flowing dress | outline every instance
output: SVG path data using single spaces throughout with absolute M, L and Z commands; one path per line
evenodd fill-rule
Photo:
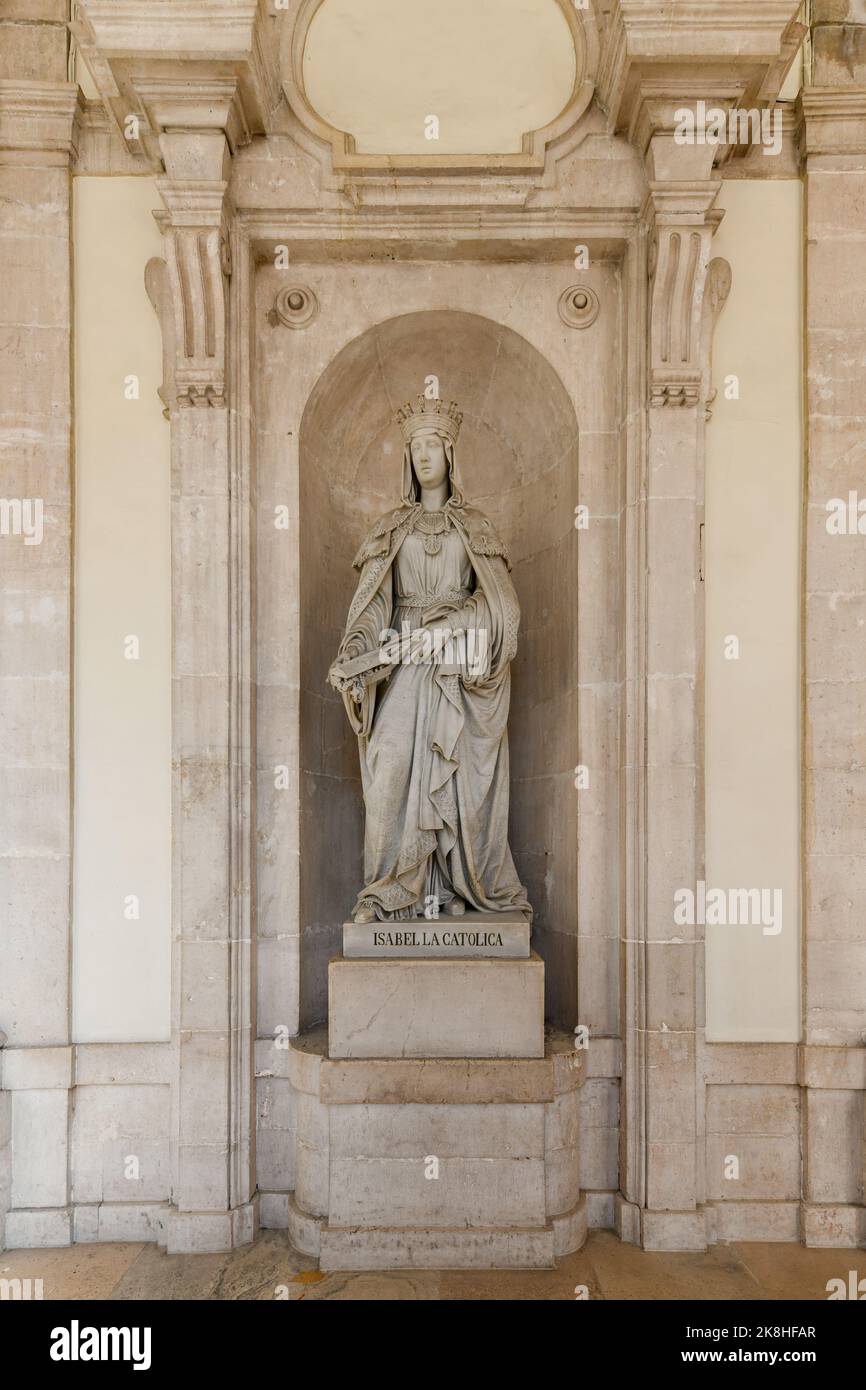
M 444 905 L 455 895 L 477 910 L 531 913 L 526 893 L 518 878 L 508 843 L 509 765 L 507 726 L 510 697 L 510 661 L 515 651 L 519 612 L 504 550 L 486 518 L 473 508 L 448 505 L 437 513 L 424 512 L 418 503 L 400 508 L 376 527 L 355 560 L 362 573 L 338 659 L 373 649 L 387 628 L 399 632 L 425 625 L 477 630 L 476 654 L 484 641 L 488 656 L 486 665 L 450 675 L 430 660 L 397 663 L 386 683 L 368 688 L 360 708 L 345 694 L 346 707 L 358 735 L 365 808 L 365 884 L 354 907 L 373 907 L 379 919 L 420 916 L 432 894 Z

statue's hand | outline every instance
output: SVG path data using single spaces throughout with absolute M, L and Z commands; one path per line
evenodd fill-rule
M 328 678 L 329 684 L 336 690 L 341 693 L 349 691 L 353 685 L 357 683 L 357 678 L 346 676 L 336 661 L 331 667 L 329 671 Z
M 363 700 L 365 691 L 364 683 L 356 676 L 347 676 L 336 661 L 329 670 L 328 681 L 335 690 L 342 694 L 348 693 L 356 704 L 360 704 Z

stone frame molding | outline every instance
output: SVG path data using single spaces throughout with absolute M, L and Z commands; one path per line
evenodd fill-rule
M 333 175 L 358 175 L 387 173 L 394 177 L 434 172 L 520 174 L 544 171 L 548 160 L 548 149 L 559 158 L 571 151 L 579 138 L 578 125 L 594 96 L 599 47 L 596 14 L 591 7 L 579 8 L 570 0 L 555 0 L 568 26 L 574 44 L 576 64 L 574 86 L 565 108 L 546 126 L 523 134 L 521 152 L 512 154 L 440 155 L 398 155 L 358 153 L 353 136 L 332 126 L 317 113 L 306 95 L 303 72 L 303 57 L 310 26 L 325 0 L 293 0 L 283 26 L 281 41 L 282 85 L 291 111 L 306 139 L 303 146 L 320 157 L 327 153 Z
M 408 256 L 459 243 L 478 261 L 511 257 L 531 239 L 562 261 L 578 236 L 621 267 L 625 333 L 621 369 L 625 383 L 618 534 L 621 674 L 618 856 L 621 1031 L 591 1044 L 587 1077 L 621 1078 L 619 1193 L 588 1193 L 589 1225 L 615 1224 L 621 1238 L 658 1249 L 699 1249 L 746 1218 L 707 1200 L 702 1101 L 707 1083 L 736 1084 L 763 1066 L 766 1049 L 703 1043 L 703 941 L 672 937 L 672 891 L 700 877 L 703 860 L 703 603 L 700 568 L 705 428 L 711 393 L 711 332 L 730 283 L 729 267 L 711 256 L 722 153 L 674 143 L 673 112 L 699 96 L 726 106 L 773 102 L 802 35 L 793 0 L 683 0 L 663 12 L 648 0 L 617 0 L 607 20 L 560 0 L 578 47 L 578 83 L 558 121 L 526 137 L 520 156 L 398 158 L 358 155 L 349 136 L 319 120 L 304 97 L 299 65 L 306 31 L 321 0 L 298 0 L 284 17 L 259 0 L 82 0 L 74 29 L 124 159 L 158 173 L 166 256 L 141 267 L 164 332 L 163 398 L 172 438 L 173 937 L 172 1044 L 97 1050 L 63 1041 L 4 1049 L 0 1106 L 0 1209 L 5 1205 L 9 1096 L 57 1092 L 64 1100 L 44 1110 L 65 1149 L 71 1087 L 116 1075 L 108 1050 L 136 1080 L 171 1086 L 171 1201 L 140 1220 L 170 1250 L 223 1250 L 252 1240 L 260 1214 L 256 1178 L 254 1103 L 256 1075 L 274 1075 L 272 1040 L 256 1037 L 254 459 L 251 350 L 256 264 L 275 242 L 349 241 L 358 253 L 397 239 Z M 0 145 L 68 162 L 77 130 L 94 124 L 71 84 L 0 83 Z M 557 167 L 575 153 L 590 126 L 606 140 L 628 138 L 643 187 L 631 206 L 572 203 L 556 187 Z M 830 1048 L 809 1037 L 774 1054 L 786 1082 L 804 1087 L 818 1127 L 829 1095 L 863 1089 L 863 1047 Z M 318 184 L 313 212 L 260 194 L 237 157 L 257 137 L 287 141 L 307 158 Z M 807 91 L 802 102 L 810 154 L 843 158 L 864 151 L 862 91 Z M 80 1210 L 64 1179 L 62 1201 L 10 1212 L 7 1240 L 20 1245 L 113 1238 L 120 1225 Z M 804 1200 L 782 1213 L 786 1239 L 797 1222 L 810 1243 L 862 1240 L 863 1205 L 829 1203 L 808 1183 Z M 289 1191 L 267 1195 L 269 1220 L 288 1225 Z M 779 1238 L 779 1213 L 758 1213 L 759 1229 Z M 138 116 L 138 136 L 123 134 L 129 114 Z

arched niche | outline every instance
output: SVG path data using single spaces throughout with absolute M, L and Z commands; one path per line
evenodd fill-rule
M 326 1017 L 326 965 L 362 880 L 363 810 L 357 751 L 340 699 L 326 686 L 327 671 L 337 649 L 357 577 L 350 562 L 372 521 L 399 502 L 402 444 L 393 413 L 435 374 L 442 399 L 456 399 L 465 414 L 456 457 L 465 496 L 489 515 L 509 547 L 522 612 L 519 651 L 514 663 L 510 725 L 512 850 L 535 911 L 534 943 L 548 959 L 550 1015 L 570 1026 L 576 1002 L 575 951 L 563 975 L 562 952 L 550 959 L 551 942 L 577 933 L 577 821 L 572 769 L 577 760 L 577 564 L 574 508 L 577 491 L 578 425 L 571 400 L 557 373 L 535 347 L 509 328 L 480 316 L 458 311 L 425 311 L 392 318 L 367 331 L 344 347 L 322 373 L 305 406 L 300 429 L 300 817 L 301 1027 Z

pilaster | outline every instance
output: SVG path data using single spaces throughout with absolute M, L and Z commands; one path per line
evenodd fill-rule
M 162 391 L 171 428 L 172 474 L 173 694 L 173 872 L 175 1093 L 174 1209 L 167 1225 L 168 1249 L 215 1249 L 251 1240 L 254 1228 L 251 1122 L 252 993 L 249 756 L 250 679 L 249 498 L 238 468 L 229 404 L 233 391 L 229 299 L 233 213 L 227 197 L 230 151 L 224 130 L 203 129 L 161 136 L 166 175 L 157 182 L 167 211 L 158 217 L 165 236 L 165 262 L 148 265 L 148 282 L 163 323 L 167 369 Z
M 704 603 L 701 568 L 706 423 L 712 399 L 710 368 L 712 330 L 730 287 L 730 267 L 710 251 L 722 213 L 714 206 L 721 186 L 719 165 L 732 155 L 730 146 L 678 139 L 678 113 L 701 101 L 724 110 L 773 104 L 803 35 L 792 0 L 704 4 L 675 4 L 662 11 L 647 0 L 619 0 L 605 30 L 598 91 L 611 130 L 628 136 L 644 158 L 647 183 L 632 289 L 635 317 L 645 315 L 646 339 L 631 368 L 641 376 L 646 405 L 633 430 L 626 477 L 624 526 L 625 586 L 623 675 L 625 680 L 623 798 L 625 813 L 623 983 L 626 1024 L 623 1073 L 620 1187 L 615 1216 L 621 1237 L 650 1248 L 699 1249 L 706 1245 L 703 1110 L 700 1052 L 704 1023 L 704 963 L 702 929 L 674 924 L 674 893 L 681 888 L 694 889 L 704 864 L 703 713 Z
M 156 215 L 165 239 L 165 255 L 148 263 L 144 279 L 162 328 L 164 372 L 160 393 L 171 428 L 172 488 L 173 996 L 172 1207 L 164 1227 L 168 1250 L 221 1250 L 252 1240 L 257 1219 L 252 1148 L 253 914 L 251 851 L 255 831 L 250 785 L 253 668 L 249 469 L 245 413 L 239 406 L 248 322 L 243 290 L 249 271 L 244 242 L 237 232 L 229 188 L 233 153 L 263 132 L 278 101 L 276 15 L 264 0 L 81 0 L 73 30 L 108 113 L 134 159 L 155 171 L 164 209 Z
M 640 502 L 645 530 L 644 669 L 645 914 L 639 948 L 643 955 L 643 1048 L 646 1160 L 641 1242 L 649 1248 L 704 1246 L 705 1228 L 700 1206 L 704 1199 L 698 1042 L 704 1019 L 703 939 L 699 927 L 674 925 L 674 894 L 702 878 L 704 855 L 703 772 L 703 662 L 704 604 L 699 563 L 704 501 L 705 413 L 709 395 L 710 332 L 728 274 L 725 262 L 710 260 L 711 239 L 721 216 L 713 207 L 721 182 L 711 177 L 677 177 L 677 151 L 666 135 L 653 136 L 648 163 L 651 176 L 643 215 L 649 246 L 646 487 Z M 686 173 L 694 175 L 694 160 L 688 157 Z
M 3 654 L 0 694 L 3 718 L 0 770 L 4 789 L 0 811 L 0 1025 L 7 1036 L 3 1059 L 67 1048 L 70 1042 L 70 951 L 72 718 L 71 625 L 72 573 L 71 207 L 69 166 L 74 147 L 77 89 L 65 80 L 65 34 L 48 23 L 36 39 L 25 25 L 4 26 L 2 38 L 18 56 L 18 72 L 39 75 L 0 79 L 0 255 L 4 268 L 0 339 L 2 496 L 0 644 Z M 67 1243 L 70 1237 L 68 1169 L 69 1070 L 59 1080 L 0 1095 L 0 1237 L 11 1244 Z
M 866 456 L 862 418 L 866 379 L 866 244 L 863 239 L 863 208 L 866 197 L 866 28 L 854 6 L 818 4 L 814 8 L 813 81 L 803 94 L 806 201 L 806 370 L 808 446 L 804 548 L 805 590 L 804 639 L 804 981 L 805 1041 L 802 1052 L 804 1182 L 803 1237 L 807 1245 L 861 1245 L 866 1239 L 866 1082 L 863 1042 L 866 1031 L 866 933 L 862 909 L 866 888 L 866 661 L 863 639 L 866 618 Z

